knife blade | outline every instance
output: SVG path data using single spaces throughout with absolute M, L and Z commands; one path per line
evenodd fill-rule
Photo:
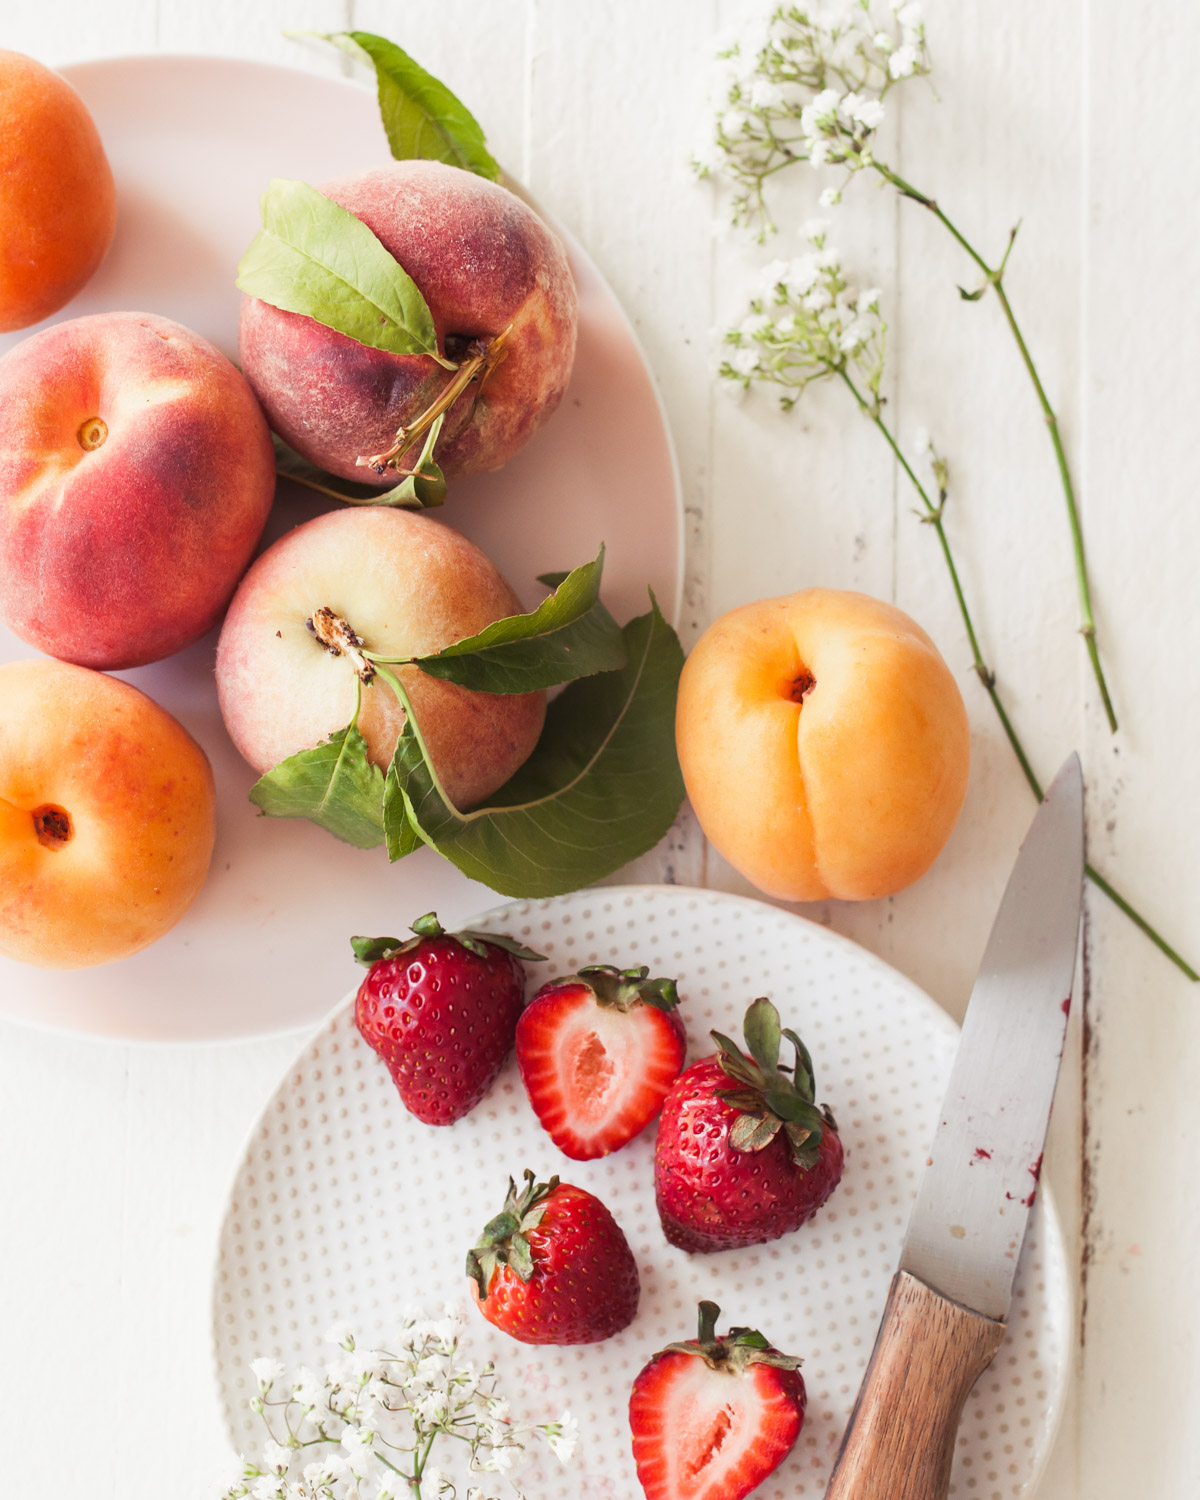
M 966 1396 L 1001 1344 L 1019 1258 L 1036 1194 L 1069 1011 L 1081 915 L 1084 866 L 1083 782 L 1078 756 L 1070 756 L 1050 787 L 1023 843 L 1002 900 L 970 1000 L 943 1107 L 878 1336 L 826 1493 L 827 1500 L 942 1500 L 948 1490 L 955 1435 Z

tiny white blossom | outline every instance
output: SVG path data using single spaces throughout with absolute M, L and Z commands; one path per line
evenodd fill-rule
M 806 295 L 803 299 L 803 305 L 809 312 L 819 312 L 833 305 L 833 296 L 825 286 L 819 285 Z
M 770 324 L 771 318 L 766 313 L 753 313 L 742 320 L 739 326 L 741 332 L 746 335 L 752 336 L 760 332 Z
M 800 297 L 811 291 L 818 279 L 820 268 L 816 257 L 811 254 L 795 258 L 789 265 L 780 280 L 790 295 Z
M 547 1440 L 556 1457 L 564 1464 L 569 1463 L 574 1454 L 577 1445 L 579 1428 L 577 1421 L 568 1408 L 563 1414 L 558 1424 L 559 1431 L 550 1435 Z
M 842 194 L 840 190 L 833 186 L 823 189 L 819 197 L 819 201 L 822 207 L 829 208 L 836 206 L 842 201 Z
M 909 0 L 909 3 L 903 4 L 896 14 L 896 18 L 901 27 L 910 30 L 916 30 L 922 27 L 924 22 L 924 14 L 923 5 L 917 0 Z
M 285 1487 L 277 1475 L 264 1475 L 255 1481 L 251 1488 L 250 1493 L 256 1500 L 285 1500 Z
M 868 130 L 876 130 L 881 126 L 886 116 L 885 105 L 880 100 L 864 99 L 859 101 L 856 113 L 856 120 Z
M 697 171 L 703 174 L 719 171 L 723 166 L 727 158 L 727 153 L 716 139 L 702 143 L 694 152 L 692 159 L 694 167 Z
M 268 1469 L 281 1476 L 285 1476 L 290 1465 L 291 1455 L 289 1450 L 276 1442 L 268 1441 L 264 1449 L 264 1463 Z
M 918 52 L 912 44 L 907 42 L 892 53 L 888 60 L 889 72 L 892 78 L 897 79 L 911 76 L 914 72 L 918 61 Z
M 828 232 L 831 226 L 831 221 L 825 218 L 814 217 L 805 221 L 799 230 L 799 236 L 815 246 L 819 245 Z
M 877 312 L 879 308 L 882 292 L 880 288 L 874 287 L 867 289 L 860 293 L 857 302 L 857 307 L 860 313 Z
M 886 32 L 880 31 L 875 34 L 872 40 L 875 47 L 882 53 L 887 54 L 891 52 L 895 45 L 893 38 Z
M 343 1321 L 335 1323 L 327 1332 L 324 1339 L 329 1343 L 344 1347 L 353 1346 L 354 1342 L 354 1332 L 348 1323 Z
M 759 288 L 762 295 L 768 297 L 773 294 L 778 284 L 785 278 L 789 269 L 789 263 L 781 259 L 774 259 L 764 266 L 759 275 Z
M 931 435 L 929 429 L 923 425 L 915 429 L 913 441 L 915 451 L 919 457 L 932 452 L 933 447 Z
M 720 122 L 722 131 L 728 136 L 737 136 L 748 122 L 748 117 L 744 111 L 735 109 L 724 112 Z
M 752 84 L 749 95 L 749 102 L 752 108 L 765 110 L 776 109 L 782 106 L 784 102 L 784 96 L 782 91 L 775 83 L 765 79 L 758 79 Z
M 759 356 L 753 348 L 744 347 L 734 350 L 729 357 L 729 364 L 739 376 L 749 376 L 759 367 Z
M 519 1448 L 512 1446 L 494 1447 L 480 1465 L 481 1469 L 487 1472 L 509 1473 L 520 1466 L 523 1456 Z
M 827 140 L 817 140 L 810 145 L 808 158 L 811 165 L 815 168 L 820 168 L 828 162 L 831 149 Z
M 346 1427 L 341 1436 L 341 1446 L 345 1455 L 345 1459 L 354 1475 L 361 1479 L 369 1476 L 372 1468 L 373 1444 L 373 1434 L 356 1427 Z
M 259 1384 L 261 1390 L 266 1391 L 278 1380 L 282 1379 L 285 1373 L 285 1366 L 278 1360 L 264 1357 L 260 1357 L 251 1362 L 250 1368 Z

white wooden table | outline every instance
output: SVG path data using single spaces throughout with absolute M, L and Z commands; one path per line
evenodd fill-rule
M 1200 160 L 1191 148 L 1200 10 L 1179 0 L 1133 11 L 1110 0 L 1047 7 L 1043 0 L 932 0 L 927 9 L 940 104 L 916 84 L 889 129 L 894 159 L 992 250 L 1024 219 L 1009 283 L 1060 409 L 1081 488 L 1102 633 L 1123 730 L 1106 734 L 1075 636 L 1070 561 L 1049 448 L 992 300 L 966 308 L 953 289 L 970 271 L 922 211 L 858 185 L 837 236 L 894 309 L 888 411 L 904 435 L 931 426 L 954 465 L 953 529 L 985 638 L 1033 754 L 1048 769 L 1077 745 L 1088 767 L 1091 851 L 1195 958 L 1200 946 L 1200 795 L 1197 791 L 1200 511 L 1195 498 L 1195 351 L 1200 343 Z M 739 12 L 731 0 L 617 0 L 594 7 L 562 0 L 445 0 L 423 7 L 378 0 L 47 0 L 6 3 L 0 41 L 54 64 L 128 52 L 210 52 L 337 69 L 282 37 L 283 27 L 364 28 L 391 34 L 472 103 L 501 159 L 587 244 L 634 318 L 663 387 L 684 473 L 688 526 L 687 639 L 732 604 L 818 582 L 892 597 L 922 620 L 959 674 L 974 725 L 974 772 L 966 812 L 940 862 L 919 886 L 886 903 L 809 911 L 884 956 L 959 1016 L 1031 801 L 978 685 L 935 549 L 876 438 L 833 391 L 816 391 L 787 419 L 762 400 L 728 405 L 711 388 L 710 328 L 736 313 L 754 248 L 712 237 L 710 193 L 691 184 L 686 162 L 701 125 L 711 36 Z M 89 1043 L 4 1025 L 0 1027 L 0 1391 L 20 1493 L 202 1500 L 227 1470 L 207 1361 L 210 1260 L 225 1187 L 241 1137 L 296 1046 L 294 1039 L 186 1049 Z M 1198 1331 L 1200 990 L 1190 986 L 1101 898 L 1089 897 L 1087 1003 L 1076 1007 L 1049 1163 L 1081 1273 L 1079 1382 L 1040 1494 L 1043 1500 L 1184 1499 L 1200 1484 Z M 687 821 L 634 876 L 746 890 Z M 815 177 L 789 186 L 795 221 L 812 211 Z

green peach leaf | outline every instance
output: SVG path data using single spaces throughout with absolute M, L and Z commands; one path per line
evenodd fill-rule
M 257 781 L 248 796 L 268 817 L 304 817 L 346 842 L 363 849 L 374 848 L 384 840 L 383 797 L 385 780 L 379 767 L 368 761 L 366 740 L 352 723 L 315 747 L 287 757 Z
M 413 814 L 404 789 L 390 767 L 385 782 L 383 798 L 383 825 L 388 858 L 393 863 L 420 848 L 423 841 L 414 821 Z
M 324 38 L 354 57 L 369 62 L 375 69 L 380 113 L 392 156 L 398 160 L 420 158 L 441 161 L 495 181 L 501 176 L 501 168 L 488 151 L 481 126 L 460 99 L 391 40 L 367 31 L 326 34 Z
M 395 354 L 428 354 L 440 359 L 431 311 L 414 281 L 363 222 L 302 181 L 275 179 L 261 198 L 262 228 L 241 260 L 236 284 L 242 291 L 282 309 L 310 317 L 364 345 Z
M 437 465 L 430 462 L 427 467 L 418 466 L 418 475 L 406 477 L 401 484 L 389 489 L 383 489 L 329 474 L 304 458 L 276 435 L 272 434 L 275 451 L 276 471 L 278 476 L 350 505 L 375 505 L 414 509 L 435 508 L 443 503 L 446 489 L 445 479 Z
M 485 807 L 464 814 L 453 807 L 434 772 L 412 713 L 407 716 L 389 772 L 384 824 L 389 828 L 400 807 L 421 838 L 468 876 L 514 898 L 564 894 L 604 877 L 652 847 L 669 830 L 683 800 L 684 788 L 675 749 L 673 714 L 684 652 L 651 596 L 652 609 L 623 628 L 628 657 L 625 667 L 574 681 L 549 707 L 545 729 L 532 756 Z
M 475 635 L 455 643 L 436 653 L 415 660 L 425 674 L 478 691 L 507 694 L 531 692 L 622 668 L 628 657 L 625 635 L 598 597 L 605 552 L 602 545 L 596 559 L 563 576 L 555 590 L 534 612 L 499 619 Z

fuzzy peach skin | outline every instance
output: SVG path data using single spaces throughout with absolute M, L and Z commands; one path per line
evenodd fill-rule
M 58 324 L 21 342 L 0 361 L 0 614 L 23 640 L 58 658 L 97 668 L 126 668 L 166 657 L 199 638 L 217 622 L 258 541 L 274 496 L 274 457 L 269 432 L 246 380 L 215 347 L 181 325 L 149 313 L 122 312 L 93 315 Z
M 214 842 L 215 808 L 212 774 L 204 752 L 172 716 L 135 688 L 115 678 L 62 662 L 34 658 L 0 666 L 0 954 L 41 967 L 66 969 L 106 963 L 133 954 L 159 938 L 178 921 L 205 882 Z
M 965 797 L 969 768 L 969 729 L 960 690 L 929 636 L 901 610 L 860 593 L 815 588 L 743 606 L 723 616 L 703 635 L 685 664 L 679 691 L 676 724 L 679 756 L 689 797 L 705 833 L 722 855 L 763 893 L 784 900 L 873 899 L 895 893 L 927 871 L 953 829 Z
M 354 713 L 356 678 L 347 657 L 330 655 L 306 627 L 315 611 L 325 606 L 350 625 L 368 648 L 383 656 L 405 658 L 432 653 L 522 609 L 519 599 L 487 557 L 459 533 L 425 516 L 383 506 L 331 511 L 296 528 L 270 547 L 247 573 L 230 606 L 217 646 L 217 688 L 227 729 L 241 754 L 260 773 L 346 726 Z M 531 753 L 544 722 L 545 694 L 495 695 L 471 691 L 431 678 L 410 665 L 397 671 L 410 695 L 431 757 L 451 801 L 468 809 L 504 783 Z M 359 725 L 374 764 L 388 768 L 405 715 L 391 688 L 378 677 L 363 688 Z
M 436 450 L 436 458 L 448 477 L 497 469 L 515 454 L 559 404 L 571 374 L 576 340 L 576 291 L 561 242 L 528 206 L 508 190 L 469 172 L 433 161 L 409 160 L 365 171 L 320 186 L 321 192 L 364 222 L 411 276 L 430 306 L 440 351 L 458 359 L 470 339 L 495 337 L 509 328 L 504 357 L 481 384 L 472 385 L 450 408 Z M 275 431 L 310 461 L 345 478 L 383 485 L 396 483 L 394 473 L 377 476 L 355 460 L 388 450 L 398 428 L 426 410 L 451 375 L 428 356 L 400 356 L 369 348 L 311 319 L 246 296 L 243 301 L 239 339 L 241 363 Z
M 27 327 L 59 310 L 83 287 L 101 263 L 113 239 L 116 220 L 116 195 L 112 172 L 94 122 L 78 94 L 62 77 L 22 54 L 0 49 L 0 333 Z

